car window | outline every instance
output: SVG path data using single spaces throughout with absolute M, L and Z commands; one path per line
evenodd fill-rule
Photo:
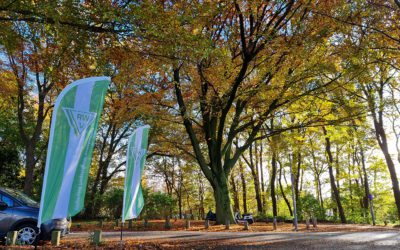
M 9 207 L 13 207 L 14 205 L 14 203 L 12 199 L 6 196 L 2 195 L 1 196 L 1 200 L 6 203 Z
M 26 205 L 34 207 L 39 207 L 39 204 L 35 201 L 23 193 L 17 190 L 8 188 L 3 188 L 8 194 L 21 202 Z

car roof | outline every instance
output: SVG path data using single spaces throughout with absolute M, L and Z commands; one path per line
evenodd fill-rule
M 13 190 L 13 189 L 5 187 L 0 187 L 0 195 L 1 193 L 5 194 L 15 202 L 20 203 L 22 202 L 18 200 L 20 199 L 15 199 L 17 198 L 13 196 L 12 193 L 9 192 Z
M 8 194 L 8 195 L 12 195 L 10 193 L 14 190 L 16 190 L 11 188 L 5 187 L 1 187 L 0 185 L 0 191 L 1 191 Z

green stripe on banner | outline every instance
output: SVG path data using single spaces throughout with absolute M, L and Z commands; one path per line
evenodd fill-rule
M 65 113 L 62 109 L 62 107 L 66 107 L 73 108 L 74 106 L 75 98 L 77 87 L 73 87 L 64 97 L 57 108 L 58 109 L 52 112 L 56 112 L 56 123 L 50 125 L 57 128 L 61 132 L 53 134 L 53 146 L 48 154 L 54 155 L 58 155 L 58 157 L 50 157 L 49 166 L 52 166 L 48 170 L 48 175 L 53 177 L 47 179 L 47 189 L 49 191 L 44 190 L 41 192 L 45 192 L 44 202 L 45 204 L 42 217 L 45 218 L 51 218 L 57 201 L 57 195 L 53 194 L 59 192 L 64 173 L 64 165 L 66 154 L 66 149 L 68 146 L 68 140 L 70 132 L 70 127 Z M 51 190 L 53 190 L 52 192 L 48 192 Z
M 69 211 L 68 216 L 72 216 L 80 212 L 84 205 L 85 191 L 87 187 L 87 183 L 89 172 L 89 167 L 91 163 L 93 152 L 95 140 L 96 132 L 98 126 L 100 115 L 97 115 L 94 122 L 87 128 L 88 135 L 85 139 L 86 151 L 81 156 L 75 175 L 73 183 L 72 188 L 69 206 Z M 93 88 L 90 103 L 90 112 L 93 112 L 97 113 L 103 109 L 103 102 L 99 102 L 99 100 L 104 100 L 107 88 L 108 84 L 108 81 L 96 81 L 96 82 Z

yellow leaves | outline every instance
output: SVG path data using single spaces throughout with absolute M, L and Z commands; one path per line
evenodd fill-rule
M 199 28 L 194 28 L 192 32 L 193 35 L 198 35 L 200 32 Z
M 124 186 L 124 178 L 122 176 L 118 176 L 120 177 L 112 178 L 111 181 L 110 186 L 116 188 L 123 188 Z
M 8 98 L 17 95 L 17 91 L 18 91 L 16 83 L 16 79 L 14 75 L 11 71 L 3 71 L 1 72 L 0 73 L 0 77 L 1 81 L 0 82 L 0 97 L 4 98 Z
M 90 64 L 89 67 L 89 69 L 93 70 L 96 69 L 96 65 L 97 66 L 95 62 L 94 64 Z
M 329 121 L 333 121 L 337 119 L 337 116 L 333 115 L 335 114 L 330 113 L 324 116 L 325 120 Z

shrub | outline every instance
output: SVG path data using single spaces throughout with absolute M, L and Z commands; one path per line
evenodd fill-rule
M 311 194 L 307 193 L 299 199 L 298 207 L 298 211 L 300 211 L 299 216 L 300 220 L 304 219 L 311 218 L 314 216 L 316 217 L 320 220 L 325 219 L 325 214 L 324 210 L 320 205 L 317 199 Z
M 145 190 L 144 195 L 145 204 L 144 206 L 143 213 L 146 218 L 156 219 L 160 219 L 165 218 L 168 216 L 170 216 L 175 207 L 176 203 L 176 202 L 172 197 L 167 194 L 160 192 L 151 193 L 147 190 Z

